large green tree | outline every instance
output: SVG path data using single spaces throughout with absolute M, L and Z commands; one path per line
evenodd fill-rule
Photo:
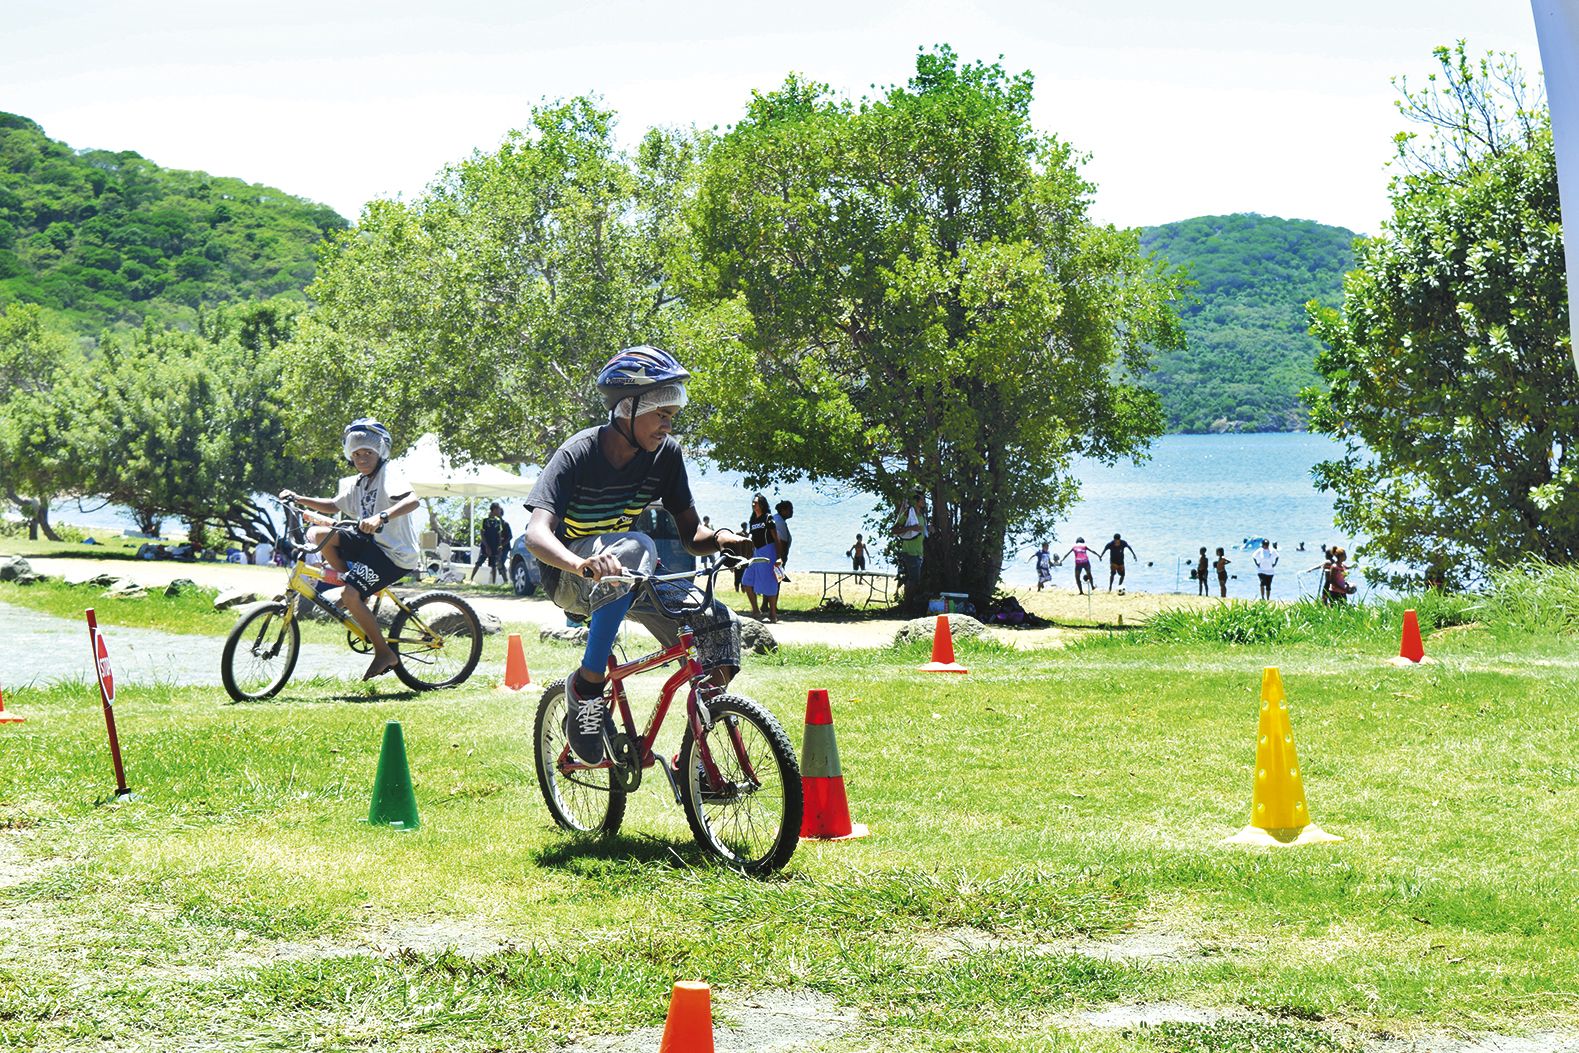
M 1436 50 L 1441 71 L 1417 92 L 1403 84 L 1402 110 L 1417 126 L 1398 138 L 1400 171 L 1391 184 L 1392 215 L 1378 237 L 1360 243 L 1357 269 L 1346 277 L 1342 309 L 1313 309 L 1313 331 L 1328 347 L 1316 360 L 1330 390 L 1310 393 L 1313 426 L 1345 442 L 1344 456 L 1316 466 L 1318 483 L 1335 494 L 1338 523 L 1371 539 L 1369 551 L 1395 563 L 1393 578 L 1405 580 L 1422 569 L 1460 582 L 1531 553 L 1565 561 L 1579 556 L 1579 491 L 1574 478 L 1579 450 L 1579 383 L 1571 357 L 1560 212 L 1549 116 L 1542 104 L 1528 102 L 1517 64 L 1507 56 L 1471 61 L 1462 45 Z
M 332 240 L 309 292 L 317 304 L 289 346 L 288 383 L 301 427 L 326 452 L 339 444 L 339 423 L 362 414 L 376 414 L 394 429 L 399 446 L 434 431 L 448 452 L 480 460 L 540 460 L 596 413 L 590 378 L 615 349 L 663 339 L 673 297 L 662 263 L 678 233 L 678 202 L 694 147 L 687 138 L 651 132 L 631 157 L 615 148 L 613 115 L 584 98 L 535 108 L 528 128 L 510 133 L 496 153 L 480 153 L 447 169 L 424 196 L 408 203 L 381 201 L 368 206 L 358 227 Z
M 84 491 L 84 470 L 72 446 L 78 429 L 86 364 L 71 338 L 50 325 L 45 311 L 34 305 L 0 306 L 0 486 L 6 499 L 24 509 L 33 539 L 42 530 L 48 538 L 57 539 L 48 519 L 49 504 L 55 499 Z
M 920 54 L 912 80 L 857 105 L 835 98 L 822 86 L 792 76 L 778 91 L 754 97 L 745 119 L 720 138 L 705 160 L 692 216 L 695 248 L 681 265 L 691 299 L 680 346 L 695 362 L 699 400 L 714 409 L 693 427 L 711 443 L 711 457 L 761 483 L 802 477 L 863 488 L 890 502 L 881 518 L 912 490 L 924 490 L 931 510 L 922 591 L 949 587 L 985 601 L 997 587 L 1007 537 L 1049 527 L 1076 497 L 1072 459 L 1138 457 L 1163 426 L 1157 398 L 1136 383 L 1152 347 L 1178 344 L 1174 280 L 1141 253 L 1137 232 L 1098 225 L 1087 215 L 1092 193 L 1070 145 L 1036 131 L 1029 118 L 1033 78 L 1007 75 L 1000 65 L 965 64 L 946 47 Z
M 289 440 L 285 397 L 279 386 L 282 366 L 276 343 L 288 335 L 296 305 L 265 302 L 226 309 L 204 317 L 198 332 L 147 329 L 102 343 L 74 445 L 89 491 L 132 508 L 144 525 L 169 517 L 185 522 L 195 537 L 214 529 L 235 540 L 276 539 L 278 527 L 256 496 L 286 487 L 310 492 L 328 485 L 335 469 L 330 459 L 299 454 Z

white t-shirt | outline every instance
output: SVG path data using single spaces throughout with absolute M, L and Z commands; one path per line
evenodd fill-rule
M 783 516 L 781 514 L 775 513 L 772 517 L 780 541 L 786 544 L 792 542 L 792 536 Z
M 387 462 L 377 471 L 368 477 L 359 473 L 341 479 L 335 502 L 341 513 L 348 518 L 359 520 L 386 510 L 411 493 L 412 488 L 401 470 Z M 415 526 L 411 515 L 391 518 L 381 531 L 371 536 L 397 566 L 408 571 L 421 565 Z
M 1278 553 L 1270 548 L 1258 548 L 1254 554 L 1253 561 L 1258 573 L 1271 575 L 1278 562 Z

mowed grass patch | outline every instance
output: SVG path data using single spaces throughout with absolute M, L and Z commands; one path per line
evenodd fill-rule
M 1077 1034 L 1060 1012 L 1151 999 L 1247 1007 L 1283 1021 L 1328 1016 L 1377 1030 L 1404 1023 L 1515 1029 L 1576 1020 L 1571 981 L 1579 967 L 1575 877 L 1556 859 L 1579 831 L 1572 814 L 1579 729 L 1559 700 L 1579 695 L 1575 669 L 1549 663 L 1562 641 L 1536 640 L 1521 652 L 1471 633 L 1446 637 L 1440 666 L 1394 671 L 1369 646 L 1123 644 L 1026 655 L 997 645 L 960 644 L 969 677 L 919 674 L 925 650 L 791 649 L 749 660 L 738 689 L 768 704 L 799 744 L 807 688 L 829 690 L 852 813 L 874 833 L 860 842 L 803 845 L 780 878 L 751 882 L 705 862 L 658 775 L 636 795 L 620 836 L 587 844 L 552 829 L 538 792 L 529 748 L 535 695 L 494 691 L 503 645 L 469 690 L 422 695 L 344 684 L 293 685 L 273 704 L 225 706 L 219 689 L 124 689 L 117 706 L 134 803 L 94 807 L 111 789 L 101 714 L 87 684 L 7 694 L 30 722 L 0 731 L 0 820 L 17 851 L 55 865 L 0 897 L 38 921 L 0 937 L 17 951 L 0 970 L 0 1026 L 8 1039 L 53 1049 L 98 1033 L 153 1036 L 164 1046 L 202 1039 L 418 1049 L 552 1048 L 567 1035 L 660 1024 L 670 980 L 699 976 L 730 992 L 812 989 L 858 1011 L 863 1023 L 847 1048 L 934 1049 L 1152 1048 L 1154 1037 Z M 1248 820 L 1259 672 L 1281 667 L 1313 816 L 1344 843 L 1272 853 L 1219 844 Z M 424 825 L 413 835 L 363 825 L 383 721 L 402 720 Z M 1100 960 L 1071 951 L 1071 942 L 1153 929 L 1183 933 L 1194 950 L 1168 960 Z M 492 933 L 493 944 L 467 956 L 430 944 L 385 954 L 413 923 Z M 528 663 L 543 681 L 574 665 L 578 650 L 528 642 Z M 1226 1030 L 1154 1043 L 1161 1048 L 1250 1048 Z M 936 936 L 962 930 L 985 934 L 973 950 L 938 954 Z M 1307 1048 L 1279 1029 L 1263 1048 Z

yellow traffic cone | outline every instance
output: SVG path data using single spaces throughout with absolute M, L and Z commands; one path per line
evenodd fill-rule
M 1263 675 L 1250 825 L 1227 839 L 1228 843 L 1274 846 L 1287 846 L 1338 841 L 1343 838 L 1324 832 L 1310 820 L 1292 733 L 1285 693 L 1278 668 L 1266 667 Z

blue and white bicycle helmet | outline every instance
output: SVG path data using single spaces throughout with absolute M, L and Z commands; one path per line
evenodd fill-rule
M 387 460 L 392 450 L 392 436 L 388 429 L 376 418 L 364 417 L 353 421 L 345 427 L 343 438 L 343 454 L 349 462 L 353 452 L 358 449 L 370 449 L 376 452 L 380 461 Z
M 641 345 L 621 350 L 600 370 L 596 386 L 610 412 L 610 425 L 633 447 L 639 448 L 634 431 L 634 420 L 642 411 L 642 402 L 658 407 L 666 406 L 683 407 L 687 401 L 685 383 L 692 375 L 668 352 L 650 345 Z M 623 429 L 618 425 L 621 418 L 629 422 Z

